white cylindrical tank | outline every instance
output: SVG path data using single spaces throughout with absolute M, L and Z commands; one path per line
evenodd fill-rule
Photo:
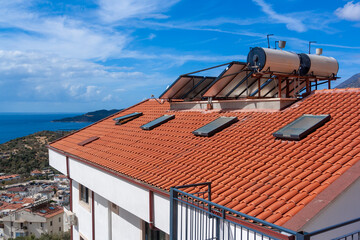
M 321 77 L 333 77 L 337 75 L 339 67 L 339 65 L 336 59 L 332 57 L 329 57 L 312 54 L 307 54 L 301 53 L 303 54 L 299 54 L 300 60 L 301 62 L 299 70 L 300 75 L 304 76 L 305 75 L 309 75 Z
M 300 65 L 300 61 L 299 56 L 295 53 L 290 52 L 282 50 L 256 47 L 251 49 L 248 55 L 247 60 L 250 66 L 258 69 L 258 71 L 269 71 L 282 73 L 289 74 L 294 73 L 298 71 Z

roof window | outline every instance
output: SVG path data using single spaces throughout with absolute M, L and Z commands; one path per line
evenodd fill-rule
M 146 124 L 141 126 L 141 129 L 146 130 L 151 130 L 171 120 L 175 118 L 175 115 L 164 115 Z
M 228 127 L 234 123 L 238 121 L 237 117 L 220 117 L 215 120 L 194 131 L 192 133 L 197 136 L 202 136 L 209 137 L 222 130 Z
M 133 120 L 143 115 L 143 113 L 141 112 L 135 112 L 133 113 L 119 117 L 112 119 L 115 121 L 116 121 L 115 125 L 121 125 Z
M 273 133 L 273 136 L 282 139 L 296 140 L 300 140 L 304 138 L 309 134 L 326 123 L 326 122 L 330 120 L 330 115 L 313 115 L 305 114 L 295 120 L 284 127 Z

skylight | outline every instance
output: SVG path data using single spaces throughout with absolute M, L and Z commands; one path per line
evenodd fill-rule
M 215 120 L 194 131 L 193 132 L 194 135 L 198 136 L 202 136 L 209 137 L 222 130 L 228 127 L 234 123 L 238 121 L 237 117 L 220 117 Z
M 85 145 L 90 143 L 100 138 L 96 136 L 92 137 L 91 137 L 77 144 L 80 146 L 85 146 Z
M 121 125 L 133 120 L 134 119 L 139 117 L 143 115 L 142 112 L 135 112 L 133 113 L 119 117 L 113 119 L 114 121 L 118 121 L 116 123 L 116 125 Z
M 151 130 L 163 124 L 164 123 L 168 122 L 170 120 L 175 118 L 175 115 L 164 115 L 146 124 L 141 126 L 141 129 L 146 130 Z
M 304 138 L 309 134 L 326 123 L 326 122 L 330 120 L 330 115 L 313 115 L 305 114 L 295 120 L 284 127 L 273 133 L 273 136 L 278 138 L 285 139 L 296 140 L 300 140 Z

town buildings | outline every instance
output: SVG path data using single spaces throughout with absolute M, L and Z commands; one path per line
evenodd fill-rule
M 4 226 L 4 235 L 5 239 L 23 236 L 27 236 L 32 235 L 39 237 L 44 233 L 48 233 L 50 234 L 63 232 L 64 228 L 64 212 L 63 208 L 59 206 L 54 206 L 46 203 L 37 206 L 33 206 L 26 208 L 13 212 L 2 218 Z
M 70 210 L 76 217 L 72 230 L 72 239 L 167 239 L 171 237 L 181 239 L 196 232 L 201 236 L 208 222 L 214 224 L 214 220 L 222 216 L 209 230 L 223 235 L 223 239 L 239 239 L 246 226 L 264 233 L 271 231 L 253 222 L 268 223 L 282 235 L 279 239 L 294 239 L 288 235 L 300 232 L 309 232 L 359 217 L 358 199 L 360 199 L 360 108 L 360 89 L 333 89 L 312 91 L 309 78 L 302 80 L 295 78 L 280 79 L 265 77 L 266 82 L 261 82 L 262 77 L 252 73 L 236 78 L 242 71 L 226 74 L 237 64 L 246 69 L 246 64 L 235 62 L 230 64 L 217 79 L 183 75 L 160 97 L 171 101 L 151 99 L 139 103 L 105 119 L 50 144 L 49 149 L 49 164 L 70 178 L 71 191 Z M 210 182 L 212 202 L 238 213 L 229 217 L 243 226 L 225 225 L 225 208 L 216 217 L 211 209 L 206 215 L 197 213 L 206 208 L 188 211 L 188 205 L 173 205 L 182 201 L 173 194 L 172 187 Z M 320 240 L 333 238 L 360 228 L 359 221 L 355 224 L 317 236 Z M 236 89 L 237 98 L 215 98 L 220 94 L 230 96 Z M 191 194 L 199 193 L 199 186 L 186 190 Z M 298 99 L 298 93 L 303 87 L 306 91 L 302 98 Z M 172 220 L 175 214 L 182 218 L 175 225 Z M 194 222 L 187 221 L 195 215 L 201 219 Z M 256 234 L 251 235 L 257 239 L 264 239 L 263 235 Z M 245 215 L 256 218 L 246 223 Z M 207 93 L 215 96 L 204 100 Z M 207 81 L 207 88 L 200 86 Z M 190 96 L 190 98 L 173 96 Z

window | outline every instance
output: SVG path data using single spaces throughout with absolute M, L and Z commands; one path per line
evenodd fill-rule
M 59 227 L 59 232 L 61 232 L 61 227 Z
M 61 217 L 59 217 L 59 222 L 61 222 Z
M 194 135 L 198 136 L 202 136 L 209 137 L 222 130 L 228 127 L 234 123 L 238 121 L 237 117 L 220 117 L 215 120 L 194 131 L 193 132 Z
M 283 139 L 296 140 L 300 140 L 304 138 L 309 134 L 326 123 L 326 122 L 330 120 L 330 115 L 313 115 L 305 114 L 303 115 L 287 125 L 280 129 L 274 133 L 273 134 L 274 137 Z
M 141 126 L 141 129 L 146 130 L 151 130 L 171 120 L 175 118 L 175 115 L 164 115 L 146 124 Z
M 43 228 L 43 223 L 41 223 L 41 228 Z
M 169 238 L 169 236 L 167 234 L 160 230 L 156 229 L 152 229 L 150 228 L 150 224 L 146 222 L 144 222 L 143 235 L 143 240 L 168 240 Z
M 54 225 L 53 224 L 51 220 L 50 222 L 50 226 Z
M 86 203 L 87 204 L 89 204 L 89 192 L 88 188 L 84 187 L 86 186 L 80 185 L 80 200 Z
M 142 112 L 135 112 L 133 113 L 119 117 L 112 119 L 117 122 L 114 124 L 118 125 L 121 125 L 133 120 L 134 119 L 135 119 L 143 115 Z

